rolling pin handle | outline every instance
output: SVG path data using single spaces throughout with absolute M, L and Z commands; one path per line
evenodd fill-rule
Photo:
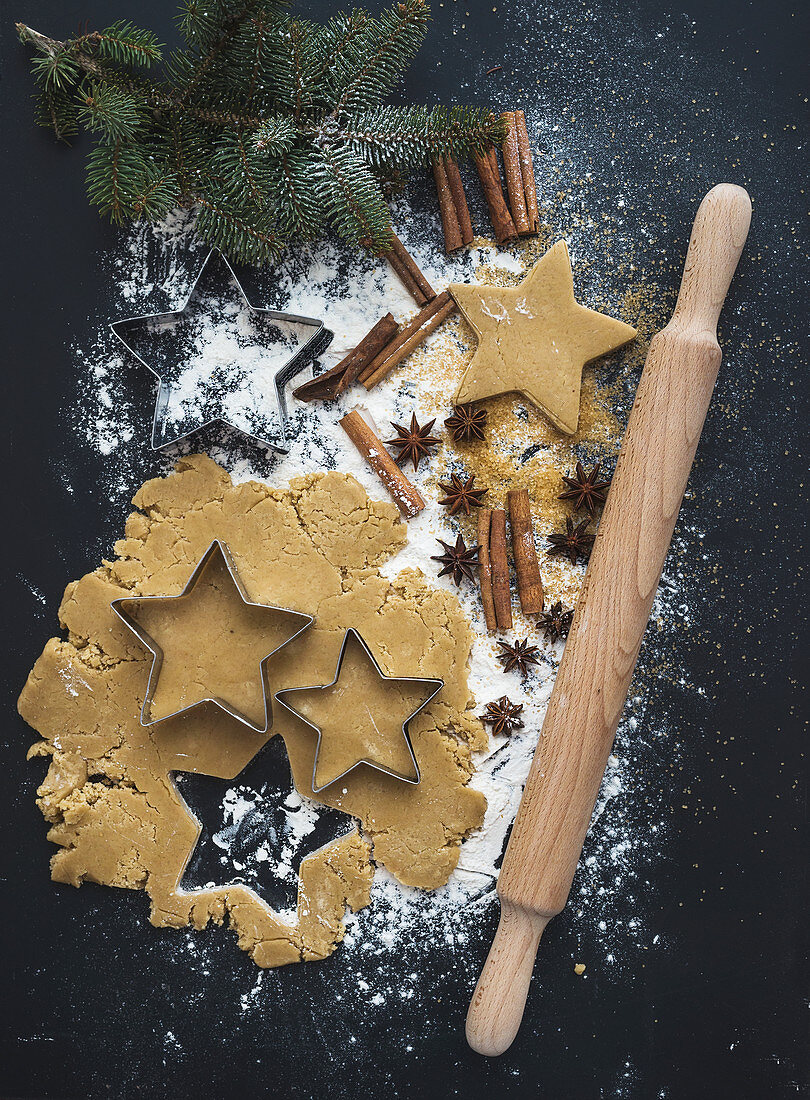
M 466 1024 L 466 1037 L 471 1048 L 482 1055 L 495 1056 L 502 1054 L 512 1043 L 520 1026 L 540 939 L 551 916 L 542 915 L 515 905 L 506 899 L 501 899 L 501 915 L 497 931 L 471 1001 Z
M 687 252 L 682 281 L 673 317 L 668 329 L 716 332 L 719 316 L 745 243 L 751 220 L 751 200 L 746 190 L 738 185 L 721 183 L 710 190 L 701 202 L 696 215 Z

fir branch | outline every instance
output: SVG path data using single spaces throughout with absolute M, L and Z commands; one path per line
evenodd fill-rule
M 246 99 L 248 103 L 252 102 L 259 84 L 260 76 L 267 61 L 267 56 L 270 50 L 270 34 L 271 24 L 264 19 L 263 15 L 259 14 L 252 19 L 253 37 L 250 61 L 250 76 L 246 92 Z
M 58 139 L 68 145 L 68 139 L 78 134 L 79 124 L 78 110 L 74 99 L 65 91 L 59 88 L 44 89 L 38 100 L 35 118 L 39 125 L 52 128 Z
M 179 18 L 185 46 L 162 61 L 162 48 L 153 34 L 124 21 L 59 42 L 18 23 L 19 38 L 35 48 L 32 69 L 39 92 L 38 118 L 64 140 L 83 124 L 96 142 L 88 161 L 89 200 L 115 222 L 138 219 L 157 220 L 174 204 L 196 209 L 199 235 L 235 259 L 259 262 L 275 259 L 291 238 L 314 238 L 332 226 L 346 241 L 380 254 L 390 245 L 390 216 L 384 197 L 392 181 L 401 182 L 407 169 L 441 156 L 459 157 L 500 140 L 502 127 L 489 110 L 383 106 L 383 101 L 414 56 L 424 36 L 429 14 L 426 0 L 401 0 L 375 18 L 359 10 L 335 15 L 322 26 L 287 15 L 280 0 L 185 0 Z M 156 74 L 143 71 L 162 62 Z
M 90 52 L 97 50 L 99 56 L 121 65 L 127 65 L 148 67 L 161 60 L 163 47 L 152 32 L 138 28 L 129 22 L 121 20 L 115 23 L 104 30 L 80 36 L 71 42 L 72 49 Z
M 299 121 L 311 102 L 307 78 L 312 66 L 312 42 L 316 28 L 309 22 L 297 19 L 288 21 L 287 25 L 279 34 L 275 50 L 269 56 L 264 78 L 273 86 L 276 109 L 290 114 L 295 121 Z
M 238 160 L 238 172 L 232 175 L 229 188 L 233 193 L 239 186 L 238 181 L 243 181 L 253 204 L 260 205 L 267 201 L 270 188 L 266 168 L 261 159 L 252 156 L 245 144 L 244 136 L 240 133 L 235 136 L 235 148 Z
M 203 123 L 215 127 L 232 128 L 238 126 L 251 130 L 260 127 L 263 122 L 262 116 L 217 110 L 201 106 L 184 104 L 180 95 L 173 94 L 170 86 L 146 80 L 128 72 L 122 72 L 112 69 L 85 53 L 77 51 L 67 55 L 73 64 L 77 83 L 80 71 L 141 98 L 146 108 L 169 112 L 180 112 Z M 62 43 L 34 32 L 37 36 L 39 48 L 45 50 L 47 60 L 52 51 L 58 52 L 69 47 L 71 43 Z M 32 67 L 36 68 L 42 60 L 38 55 L 32 61 Z M 27 33 L 30 28 L 23 28 Z
M 116 224 L 122 224 L 128 219 L 135 217 L 134 206 L 138 193 L 138 184 L 144 176 L 146 165 L 139 153 L 126 147 L 119 138 L 112 145 L 98 144 L 90 154 L 88 164 L 88 196 L 92 205 L 97 206 L 102 214 L 106 214 Z
M 419 162 L 428 163 L 436 157 L 458 157 L 467 150 L 501 142 L 504 124 L 488 109 L 455 108 L 379 107 L 356 115 L 322 138 L 327 142 L 344 143 L 373 168 L 387 170 L 402 169 Z
M 32 68 L 36 77 L 40 79 L 46 90 L 59 90 L 63 91 L 76 84 L 80 75 L 79 66 L 73 57 L 64 50 L 59 51 L 53 50 L 34 57 L 32 61 Z
M 138 100 L 113 86 L 94 82 L 89 88 L 84 101 L 78 112 L 78 120 L 92 131 L 101 132 L 109 142 L 125 141 L 133 138 L 142 121 Z
M 364 48 L 358 69 L 344 73 L 346 79 L 332 113 L 335 118 L 351 107 L 365 107 L 382 98 L 389 92 L 415 55 L 424 38 L 430 13 L 426 0 L 403 0 L 391 11 L 383 12 L 377 20 L 368 20 L 358 39 Z
M 265 217 L 254 221 L 233 208 L 227 197 L 213 195 L 197 195 L 197 231 L 202 238 L 213 247 L 244 262 L 259 264 L 277 259 L 287 242 L 277 235 Z
M 324 100 L 333 88 L 334 81 L 331 72 L 345 55 L 355 36 L 367 25 L 368 14 L 360 9 L 349 13 L 337 13 L 315 36 L 312 44 L 313 66 L 310 79 L 313 89 L 318 89 L 322 82 L 327 83 L 322 93 Z
M 316 180 L 321 167 L 320 159 L 310 150 L 292 152 L 282 155 L 277 186 L 278 205 L 276 215 L 280 231 L 288 238 L 297 235 L 306 240 L 316 237 L 324 219 L 324 212 L 317 193 Z
M 263 120 L 259 115 L 243 114 L 184 104 L 182 95 L 173 93 L 171 87 L 158 82 L 149 81 L 129 72 L 122 72 L 112 69 L 87 53 L 77 49 L 72 41 L 63 42 L 49 38 L 21 24 L 16 24 L 21 40 L 35 45 L 43 52 L 43 56 L 36 55 L 32 60 L 32 67 L 36 73 L 39 69 L 54 70 L 54 76 L 49 76 L 47 83 L 61 86 L 69 80 L 76 84 L 82 72 L 142 98 L 145 106 L 160 110 L 185 113 L 205 123 L 218 127 L 242 126 L 251 130 L 261 126 Z M 86 40 L 92 39 L 93 35 L 81 36 Z
M 177 179 L 180 195 L 179 204 L 187 208 L 193 206 L 197 181 L 203 177 L 206 162 L 204 149 L 194 139 L 196 128 L 196 121 L 173 113 L 168 118 L 161 147 L 157 151 L 156 158 L 166 164 L 167 168 Z
M 348 150 L 323 148 L 321 152 L 323 166 L 320 177 L 326 196 L 326 210 L 331 223 L 339 234 L 352 245 L 360 246 L 376 254 L 390 249 L 392 228 L 390 213 L 371 174 L 361 160 Z
M 238 11 L 227 14 L 226 5 L 206 1 L 210 6 L 220 11 L 219 20 L 214 16 L 213 25 L 219 29 L 219 35 L 209 45 L 205 54 L 197 59 L 193 75 L 181 98 L 183 102 L 187 102 L 189 98 L 205 79 L 208 70 L 212 67 L 245 20 L 257 6 L 258 0 L 250 0 L 242 5 Z
M 307 29 L 301 22 L 296 20 L 290 26 L 289 34 L 290 54 L 290 71 L 292 91 L 292 103 L 293 115 L 296 120 L 300 119 L 306 101 L 305 92 L 305 79 L 304 74 L 306 62 L 304 57 L 308 35 Z
M 293 110 L 293 118 L 297 121 L 300 117 L 304 108 L 305 98 L 305 69 L 306 65 L 305 56 L 307 36 L 307 27 L 297 19 L 290 24 L 285 36 L 288 47 L 288 58 L 287 67 L 289 75 L 287 97 L 288 106 Z
M 296 129 L 291 120 L 282 116 L 274 116 L 266 119 L 252 134 L 253 146 L 256 152 L 268 157 L 278 156 L 290 150 L 296 141 Z
M 253 144 L 242 131 L 237 131 L 223 135 L 219 142 L 213 162 L 213 168 L 216 175 L 225 181 L 225 191 L 237 199 L 244 194 L 248 196 L 251 203 L 260 206 L 268 201 L 272 186 L 272 165 L 270 160 L 255 149 Z
M 153 169 L 145 172 L 140 186 L 132 199 L 133 214 L 136 220 L 143 219 L 152 223 L 164 217 L 180 203 L 180 190 L 177 178 L 174 174 Z
M 228 5 L 221 0 L 182 0 L 176 17 L 179 29 L 188 46 L 199 54 L 212 50 L 222 33 L 223 25 L 228 15 Z

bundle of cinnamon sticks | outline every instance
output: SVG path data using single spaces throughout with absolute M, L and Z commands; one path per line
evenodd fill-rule
M 349 355 L 334 367 L 298 387 L 294 392 L 295 396 L 305 401 L 334 399 L 342 394 L 357 379 L 369 390 L 378 384 L 387 374 L 410 354 L 457 309 L 454 298 L 446 291 L 434 296 L 406 325 L 398 326 L 390 312 L 380 320 Z
M 450 157 L 434 161 L 433 172 L 437 189 L 441 218 L 445 241 L 445 251 L 449 253 L 472 242 L 474 235 L 468 206 L 459 169 L 455 160 Z
M 354 349 L 335 366 L 297 387 L 293 392 L 298 399 L 309 402 L 315 400 L 332 400 L 340 396 L 358 378 L 367 389 L 371 389 L 430 335 L 457 307 L 448 292 L 437 294 L 397 235 L 391 231 L 391 248 L 383 254 L 421 309 L 411 321 L 400 327 L 390 312 L 380 319 Z
M 539 211 L 529 136 L 523 110 L 507 111 L 501 117 L 505 130 L 505 138 L 501 148 L 508 201 L 504 194 L 496 148 L 492 146 L 475 152 L 473 157 L 483 189 L 497 243 L 501 244 L 514 240 L 519 236 L 537 234 L 539 227 Z M 448 253 L 470 243 L 474 237 L 468 207 L 458 166 L 453 159 L 447 158 L 434 162 L 433 169 L 437 189 L 446 249 Z
M 478 511 L 479 583 L 485 620 L 488 631 L 512 629 L 511 595 L 508 566 L 506 529 L 506 510 L 482 508 Z M 534 539 L 528 490 L 514 490 L 507 493 L 517 587 L 523 614 L 538 614 L 544 609 L 544 593 Z
M 502 118 L 506 126 L 506 134 L 502 150 L 507 189 L 513 222 L 520 236 L 537 234 L 539 227 L 539 212 L 530 143 L 524 113 L 521 109 L 503 113 Z
M 479 583 L 485 619 L 488 631 L 512 629 L 511 595 L 509 581 L 506 534 L 506 512 L 502 509 L 481 508 L 478 513 Z

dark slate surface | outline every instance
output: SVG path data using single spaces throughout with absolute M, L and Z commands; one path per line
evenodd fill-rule
M 77 891 L 48 881 L 49 843 L 33 797 L 43 766 L 23 761 L 31 735 L 15 714 L 14 700 L 45 639 L 53 632 L 63 585 L 92 567 L 116 536 L 126 509 L 99 492 L 101 459 L 80 449 L 68 415 L 77 402 L 68 344 L 87 344 L 108 287 L 100 258 L 117 237 L 84 202 L 81 152 L 61 149 L 31 124 L 27 54 L 13 38 L 10 20 L 21 19 L 57 35 L 126 15 L 172 37 L 170 6 L 146 0 L 121 6 L 93 0 L 19 0 L 3 7 L 1 152 L 5 171 L 4 412 L 8 644 L 3 669 L 6 715 L 2 754 L 3 956 L 0 1092 L 4 1097 L 325 1096 L 652 1098 L 795 1096 L 806 1088 L 806 875 L 801 658 L 806 644 L 800 594 L 806 499 L 806 248 L 806 167 L 797 149 L 806 133 L 806 15 L 789 0 L 732 4 L 725 1 L 563 3 L 546 10 L 510 0 L 437 4 L 434 31 L 406 85 L 410 98 L 491 99 L 504 106 L 542 101 L 547 116 L 558 105 L 568 141 L 594 143 L 594 178 L 582 183 L 583 202 L 598 209 L 600 187 L 631 192 L 640 226 L 655 223 L 655 251 L 679 264 L 696 201 L 711 184 L 725 177 L 748 186 L 756 202 L 752 234 L 724 319 L 727 361 L 699 453 L 683 522 L 704 533 L 700 546 L 720 568 L 698 625 L 677 651 L 687 681 L 709 686 L 709 703 L 641 678 L 651 703 L 644 721 L 677 713 L 684 754 L 676 770 L 653 760 L 642 782 L 665 795 L 671 808 L 666 857 L 655 866 L 641 909 L 664 945 L 618 971 L 571 980 L 572 930 L 565 914 L 549 930 L 522 1031 L 507 1057 L 487 1063 L 466 1049 L 461 1028 L 467 1000 L 495 926 L 492 907 L 463 953 L 427 940 L 406 962 L 422 971 L 427 996 L 368 1015 L 342 957 L 266 976 L 263 1012 L 242 1013 L 239 999 L 255 985 L 255 967 L 226 933 L 203 933 L 197 955 L 173 934 L 150 929 L 143 895 L 88 887 Z M 394 984 L 404 959 L 379 961 Z M 144 444 L 143 475 L 160 468 Z M 604 153 L 616 139 L 622 154 L 614 164 Z M 330 7 L 312 2 L 304 10 L 317 16 Z M 673 294 L 675 269 L 663 281 Z

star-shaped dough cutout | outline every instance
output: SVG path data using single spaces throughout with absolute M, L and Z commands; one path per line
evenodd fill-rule
M 478 347 L 464 375 L 453 403 L 461 405 L 510 392 L 519 392 L 541 410 L 562 433 L 573 434 L 578 426 L 582 369 L 586 363 L 612 351 L 636 336 L 635 328 L 580 305 L 575 299 L 571 266 L 566 241 L 559 241 L 536 263 L 519 285 L 512 287 L 460 284 L 448 288 L 478 337 Z
M 205 703 L 214 704 L 260 733 L 270 729 L 272 715 L 266 665 L 271 656 L 305 630 L 313 621 L 309 615 L 251 601 L 243 589 L 226 547 L 216 539 L 204 554 L 181 593 L 176 596 L 125 597 L 112 602 L 112 609 L 154 655 L 141 713 L 143 726 L 173 717 Z
M 444 685 L 441 679 L 409 677 L 389 677 L 384 674 L 365 642 L 354 629 L 345 632 L 333 682 L 328 685 L 290 689 L 277 693 L 275 700 L 318 732 L 312 779 L 312 791 L 317 792 L 341 779 L 359 765 L 364 764 L 410 783 L 419 783 L 420 773 L 407 730 L 408 722 L 431 701 Z

